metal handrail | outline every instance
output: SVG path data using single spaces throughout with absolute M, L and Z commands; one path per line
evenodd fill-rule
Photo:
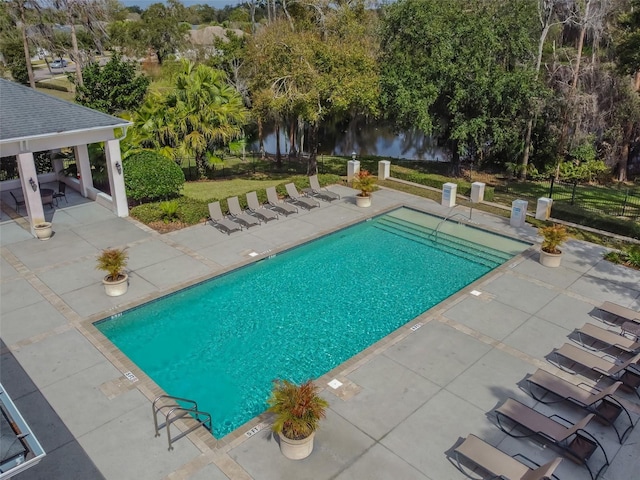
M 434 231 L 434 241 L 437 242 L 439 230 L 441 225 L 447 221 L 458 216 L 462 217 L 466 220 L 471 221 L 473 209 L 471 206 L 468 219 L 464 214 L 458 212 L 451 214 L 452 210 L 461 205 L 454 205 L 449 211 L 448 215 L 439 222 L 436 227 Z
M 212 422 L 210 413 L 198 410 L 198 406 L 196 401 L 190 399 L 166 395 L 160 395 L 154 399 L 152 405 L 155 433 L 155 437 L 160 436 L 160 429 L 167 427 L 167 434 L 169 450 L 173 450 L 172 443 L 185 436 L 192 431 L 201 426 L 203 426 L 210 431 L 212 430 Z M 170 432 L 170 425 L 177 420 L 193 413 L 196 424 L 172 439 Z M 164 423 L 158 425 L 158 413 L 166 409 L 170 409 L 165 413 L 163 412 L 165 419 Z M 158 405 L 158 402 L 163 399 L 175 400 L 175 403 Z M 182 402 L 191 405 L 186 407 L 176 402 Z

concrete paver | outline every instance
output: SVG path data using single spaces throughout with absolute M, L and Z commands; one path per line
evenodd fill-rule
M 43 469 L 24 472 L 17 480 L 36 478 L 135 478 L 141 480 L 199 478 L 265 479 L 396 478 L 441 480 L 466 478 L 448 458 L 456 442 L 471 432 L 509 452 L 520 453 L 544 462 L 554 453 L 535 442 L 510 439 L 495 426 L 492 411 L 510 395 L 548 413 L 520 388 L 521 381 L 538 367 L 555 369 L 543 358 L 552 348 L 565 342 L 571 331 L 589 321 L 598 322 L 594 307 L 605 299 L 640 309 L 640 275 L 602 261 L 605 248 L 573 240 L 566 243 L 560 269 L 542 268 L 533 249 L 479 280 L 473 287 L 482 292 L 478 298 L 463 290 L 328 375 L 348 382 L 351 394 L 343 397 L 329 389 L 323 393 L 331 405 L 316 437 L 316 447 L 310 458 L 294 462 L 284 458 L 268 427 L 249 437 L 241 431 L 217 442 L 201 430 L 176 443 L 174 452 L 167 452 L 166 435 L 153 439 L 150 401 L 159 391 L 147 377 L 133 383 L 123 376 L 127 369 L 141 373 L 88 323 L 203 278 L 252 261 L 249 252 L 267 253 L 299 244 L 395 206 L 408 205 L 445 215 L 450 211 L 434 202 L 387 189 L 377 191 L 371 209 L 360 209 L 353 203 L 354 190 L 336 186 L 343 199 L 229 236 L 206 224 L 161 236 L 128 219 L 120 219 L 96 203 L 80 201 L 52 212 L 56 234 L 48 243 L 35 240 L 20 226 L 4 218 L 0 228 L 2 255 L 0 287 L 1 334 L 26 372 L 3 364 L 3 376 L 31 376 L 35 386 L 13 389 L 24 398 L 26 411 L 52 451 L 42 464 L 50 476 L 42 476 Z M 128 246 L 130 255 L 130 289 L 123 297 L 107 298 L 100 281 L 103 275 L 94 269 L 95 255 L 106 246 Z M 622 447 L 604 426 L 589 426 L 614 460 L 602 480 L 629 479 L 640 467 L 634 446 L 640 430 L 635 430 Z M 473 211 L 471 220 L 492 229 L 529 240 L 540 240 L 534 227 L 511 228 L 507 219 Z M 58 437 L 47 424 L 47 407 L 38 416 L 37 401 L 26 401 L 33 395 L 42 394 L 69 428 Z M 91 476 L 75 470 L 65 455 L 81 455 L 83 447 L 101 474 Z M 584 479 L 585 470 L 566 460 L 560 470 L 562 480 Z M 425 323 L 414 332 L 407 328 L 418 321 Z M 571 417 L 576 412 L 560 410 Z

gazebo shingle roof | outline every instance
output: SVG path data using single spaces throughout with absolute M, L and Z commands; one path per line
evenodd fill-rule
M 0 78 L 0 142 L 15 139 L 52 135 L 77 131 L 129 125 L 128 121 L 39 92 L 35 90 Z

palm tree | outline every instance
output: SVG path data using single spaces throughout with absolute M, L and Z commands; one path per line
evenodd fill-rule
M 206 154 L 214 145 L 225 144 L 242 136 L 243 132 L 242 128 L 250 115 L 244 106 L 241 95 L 227 83 L 225 73 L 203 65 L 196 66 L 190 62 L 183 62 L 183 71 L 178 74 L 176 81 L 176 89 L 167 99 L 166 103 L 172 111 L 173 129 L 176 133 L 176 146 L 177 150 L 195 158 L 199 175 L 204 178 L 207 164 Z
M 149 95 L 144 103 L 135 115 L 131 142 L 142 148 L 160 150 L 161 154 L 175 157 L 189 156 L 195 157 L 199 175 L 205 177 L 207 162 L 207 153 L 217 145 L 223 145 L 242 136 L 243 132 L 242 128 L 248 119 L 249 114 L 244 106 L 241 95 L 227 83 L 225 73 L 203 65 L 196 66 L 192 63 L 184 61 L 181 72 L 177 75 L 175 88 L 166 98 L 156 94 Z

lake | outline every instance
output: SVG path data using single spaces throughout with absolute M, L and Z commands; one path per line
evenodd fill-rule
M 451 159 L 448 148 L 438 145 L 436 138 L 424 134 L 418 131 L 403 131 L 397 132 L 393 127 L 382 124 L 368 124 L 342 128 L 329 127 L 320 130 L 318 154 L 346 156 L 351 156 L 354 151 L 359 156 L 376 156 L 400 159 L 409 159 L 447 162 Z M 273 127 L 264 127 L 264 148 L 267 153 L 276 154 L 276 135 Z M 280 148 L 283 155 L 289 154 L 289 142 L 285 131 L 281 129 L 280 136 Z M 258 138 L 251 138 L 248 148 L 251 151 L 260 151 Z

